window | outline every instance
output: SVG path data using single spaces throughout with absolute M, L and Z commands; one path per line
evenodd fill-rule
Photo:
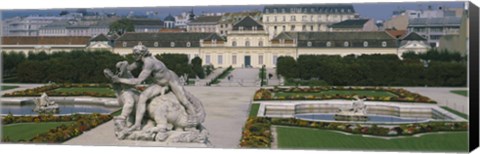
M 295 16 L 291 16 L 291 21 L 296 21 Z
M 263 41 L 259 41 L 258 46 L 262 47 L 263 45 Z
M 263 55 L 259 55 L 258 59 L 258 63 L 259 65 L 263 65 Z
M 310 40 L 308 43 L 307 41 L 307 46 L 310 47 L 312 46 L 312 42 Z
M 295 29 L 295 25 L 291 25 L 291 31 L 294 31 Z
M 331 47 L 331 42 L 329 40 L 327 43 L 326 41 L 326 46 L 329 47 Z
M 186 47 L 191 47 L 191 43 L 189 42 L 187 42 L 186 45 Z
M 269 16 L 267 16 L 266 21 L 267 22 L 269 22 Z
M 302 16 L 302 21 L 307 21 L 307 16 L 303 15 L 305 16 Z
M 313 31 L 314 30 L 314 26 L 312 26 L 314 25 L 310 26 L 310 31 Z
M 173 47 L 175 47 L 175 43 L 174 42 L 170 42 L 170 46 Z
M 306 25 L 302 25 L 302 31 L 306 31 Z
M 158 47 L 158 42 L 154 42 L 154 47 Z
M 277 16 L 274 16 L 274 22 L 277 22 Z
M 364 41 L 363 44 L 364 47 L 368 47 L 368 42 L 366 41 Z
M 232 64 L 236 64 L 237 62 L 237 56 L 236 55 L 232 55 Z
M 279 41 L 282 45 L 283 44 L 285 43 L 285 39 L 279 39 Z
M 382 47 L 386 47 L 387 46 L 387 42 L 385 41 L 382 42 Z
M 212 39 L 212 44 L 214 44 L 215 45 L 217 41 L 216 39 Z
M 344 43 L 344 47 L 348 47 L 349 46 L 349 42 L 345 41 Z
M 223 64 L 223 55 L 218 55 L 217 59 L 218 63 L 219 64 Z
M 127 47 L 127 42 L 123 42 L 122 45 L 123 47 Z
M 237 42 L 235 41 L 233 41 L 232 44 L 233 47 L 237 46 Z
M 277 55 L 273 55 L 273 57 L 272 61 L 274 65 L 276 65 L 278 57 Z
M 246 47 L 249 47 L 250 45 L 250 41 L 246 41 L 245 44 Z
M 282 31 L 285 31 L 286 30 L 286 26 L 284 26 L 286 25 L 282 26 Z
M 210 55 L 206 55 L 205 60 L 206 65 L 207 64 L 211 64 Z
M 287 21 L 286 20 L 286 16 L 283 16 L 282 19 L 283 22 Z

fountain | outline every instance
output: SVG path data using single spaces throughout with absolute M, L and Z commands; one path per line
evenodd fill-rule
M 54 102 L 56 101 L 51 101 L 48 97 L 46 93 L 44 93 L 39 97 L 41 98 L 37 98 L 33 99 L 34 102 L 36 106 L 35 107 L 33 110 L 34 112 L 41 113 L 58 113 L 59 111 L 59 105 Z
M 344 109 L 340 109 L 338 113 L 334 114 L 334 119 L 340 121 L 368 121 L 368 119 L 366 111 L 366 105 L 364 104 L 365 98 L 363 99 L 361 99 L 356 96 L 354 97 L 357 100 L 353 102 L 351 108 Z

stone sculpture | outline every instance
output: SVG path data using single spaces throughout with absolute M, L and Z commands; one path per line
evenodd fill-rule
M 117 71 L 115 75 L 109 68 L 104 70 L 106 77 L 113 81 L 113 86 L 116 92 L 119 103 L 123 104 L 123 109 L 121 115 L 115 118 L 115 133 L 118 139 L 157 141 L 160 142 L 169 142 L 198 143 L 209 144 L 207 130 L 201 125 L 204 120 L 206 115 L 201 101 L 188 92 L 184 88 L 180 83 L 179 77 L 172 71 L 167 68 L 163 63 L 150 54 L 147 48 L 141 44 L 133 48 L 134 55 L 137 61 L 131 64 L 125 61 L 117 62 Z M 154 81 L 142 92 L 135 89 L 135 86 L 145 81 L 149 76 Z M 134 78 L 130 71 L 143 64 L 143 68 L 139 76 Z
M 340 109 L 339 112 L 334 115 L 334 119 L 336 120 L 347 121 L 367 121 L 368 119 L 368 117 L 366 111 L 366 107 L 368 107 L 364 104 L 365 98 L 361 99 L 357 97 L 359 96 L 355 96 L 353 97 L 357 100 L 352 103 L 352 107 L 350 108 L 344 109 Z
M 34 102 L 36 106 L 33 110 L 34 112 L 43 113 L 58 113 L 59 111 L 59 105 L 49 99 L 47 94 L 45 93 L 44 93 L 39 97 L 41 98 L 37 98 L 33 99 Z

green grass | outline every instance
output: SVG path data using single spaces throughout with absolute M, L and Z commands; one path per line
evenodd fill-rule
M 2 90 L 7 90 L 11 89 L 18 88 L 18 86 L 1 86 L 1 90 L 4 91 Z
M 50 130 L 63 124 L 68 125 L 73 123 L 75 122 L 47 122 L 45 123 L 23 123 L 13 124 L 2 126 L 2 132 L 3 138 L 8 137 L 11 141 L 15 142 L 20 140 L 24 140 L 27 141 L 39 134 L 47 132 Z
M 420 137 L 411 137 L 391 139 L 389 140 L 377 138 L 363 137 L 359 135 L 347 135 L 331 131 L 307 128 L 277 127 L 278 141 L 278 148 L 303 149 L 330 149 L 353 150 L 370 150 L 401 151 L 434 151 L 438 152 L 445 151 L 466 152 L 468 148 L 468 132 L 451 132 L 443 134 L 426 134 Z
M 398 96 L 390 92 L 384 91 L 364 90 L 328 90 L 326 91 L 321 91 L 317 93 L 313 93 L 293 92 L 278 92 L 273 94 L 276 96 L 283 96 L 285 97 L 298 95 L 303 96 L 312 95 L 316 96 L 327 95 L 350 95 L 369 96 L 375 97 L 386 96 L 391 96 L 391 97 L 396 96 Z
M 440 107 L 454 114 L 456 114 L 456 115 L 468 120 L 468 115 L 463 113 L 450 108 L 446 106 L 442 106 Z
M 84 87 L 82 88 L 59 88 L 54 90 L 54 91 L 61 92 L 95 92 L 101 94 L 112 94 L 115 92 L 111 89 L 109 88 L 105 88 L 89 87 Z
M 467 97 L 468 97 L 468 91 L 466 90 L 453 90 L 449 92 L 453 93 Z
M 261 104 L 251 104 L 250 109 L 249 117 L 256 117 L 257 116 L 260 105 Z

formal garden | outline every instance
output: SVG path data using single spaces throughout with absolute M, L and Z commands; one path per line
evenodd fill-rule
M 256 91 L 251 105 L 249 114 L 243 130 L 240 146 L 246 148 L 273 148 L 271 147 L 290 149 L 327 149 L 401 151 L 446 151 L 457 152 L 466 151 L 468 147 L 467 139 L 468 135 L 468 123 L 466 120 L 460 121 L 432 121 L 416 123 L 390 124 L 366 124 L 351 122 L 339 121 L 335 122 L 329 121 L 315 121 L 299 119 L 299 118 L 258 116 L 263 102 L 270 102 L 270 104 L 296 102 L 317 100 L 317 101 L 340 100 L 350 100 L 354 101 L 356 97 L 365 98 L 365 101 L 376 101 L 406 104 L 418 104 L 435 105 L 437 102 L 425 96 L 400 88 L 372 87 L 355 87 L 351 86 L 347 87 L 337 86 L 311 86 L 309 87 L 282 87 L 262 88 Z M 464 119 L 468 119 L 468 116 L 462 113 L 445 106 L 441 106 L 441 108 Z

